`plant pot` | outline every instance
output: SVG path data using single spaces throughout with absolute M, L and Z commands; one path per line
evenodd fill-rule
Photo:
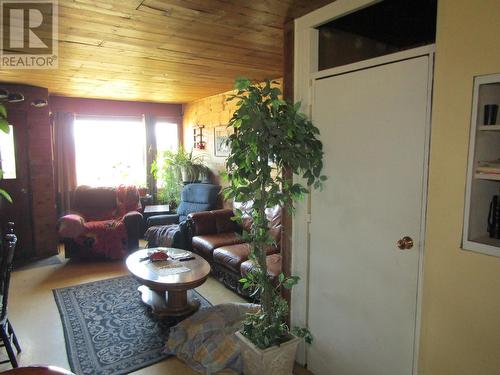
M 210 183 L 210 169 L 207 167 L 203 165 L 197 165 L 198 176 L 198 180 L 199 180 L 203 183 Z
M 239 342 L 243 363 L 243 371 L 245 375 L 292 375 L 297 348 L 301 339 L 291 334 L 291 339 L 283 343 L 279 346 L 274 346 L 263 350 L 258 348 L 249 340 L 238 331 L 236 335 Z
M 186 183 L 190 183 L 196 181 L 198 177 L 198 171 L 192 166 L 186 166 L 180 168 L 182 182 Z

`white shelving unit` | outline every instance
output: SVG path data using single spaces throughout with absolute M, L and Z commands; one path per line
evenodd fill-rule
M 488 161 L 500 159 L 500 112 L 497 117 L 497 125 L 484 125 L 484 104 L 495 104 L 500 105 L 500 74 L 475 77 L 472 110 L 468 167 L 465 205 L 463 239 L 462 249 L 500 257 L 500 239 L 491 238 L 487 230 L 490 203 L 494 195 L 500 195 L 500 174 L 482 173 L 477 173 L 476 169 L 480 161 Z

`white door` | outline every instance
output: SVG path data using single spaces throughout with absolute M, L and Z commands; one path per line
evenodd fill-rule
M 316 80 L 313 87 L 313 120 L 320 130 L 325 153 L 325 175 L 329 176 L 323 191 L 313 193 L 311 202 L 309 294 L 309 327 L 314 337 L 314 341 L 308 352 L 308 366 L 315 375 L 410 375 L 413 365 L 419 260 L 422 249 L 422 212 L 425 178 L 426 131 L 428 119 L 428 95 L 429 55 Z M 395 242 L 404 236 L 412 237 L 415 245 L 411 250 L 399 250 Z

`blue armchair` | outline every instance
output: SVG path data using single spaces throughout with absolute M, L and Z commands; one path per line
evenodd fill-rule
M 185 185 L 181 193 L 181 201 L 177 209 L 177 214 L 157 215 L 148 218 L 146 224 L 147 228 L 144 239 L 148 240 L 148 247 L 153 247 L 162 246 L 189 249 L 191 242 L 189 236 L 189 231 L 187 219 L 187 215 L 191 213 L 212 210 L 217 206 L 217 198 L 221 188 L 219 185 L 196 183 Z

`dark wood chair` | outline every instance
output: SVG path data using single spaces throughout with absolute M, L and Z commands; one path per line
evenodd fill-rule
M 15 248 L 17 243 L 17 238 L 13 231 L 12 225 L 10 225 L 8 232 L 4 237 L 2 245 L 1 263 L 0 270 L 0 283 L 1 301 L 0 324 L 0 334 L 2 342 L 1 346 L 5 347 L 8 355 L 9 359 L 0 362 L 1 364 L 10 362 L 14 369 L 18 367 L 16 356 L 14 353 L 12 345 L 16 348 L 17 353 L 21 352 L 21 348 L 19 344 L 12 325 L 9 320 L 7 314 L 7 306 L 11 274 Z
M 2 372 L 2 374 L 11 375 L 75 375 L 75 374 L 64 369 L 58 367 L 52 366 L 32 366 L 28 367 L 21 367 Z

